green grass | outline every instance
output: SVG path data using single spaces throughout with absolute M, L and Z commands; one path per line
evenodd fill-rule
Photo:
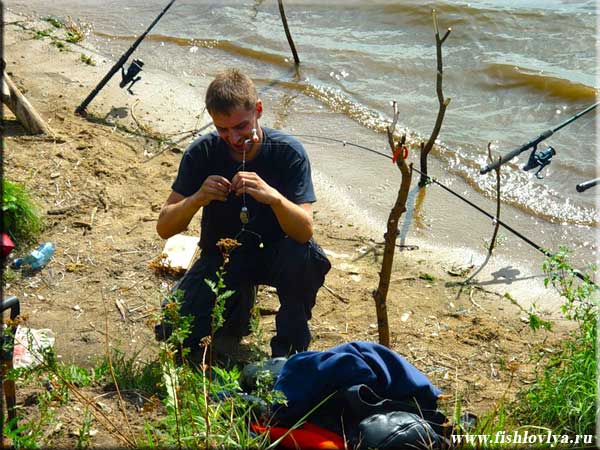
M 566 317 L 576 323 L 577 327 L 562 344 L 558 352 L 548 359 L 531 387 L 521 393 L 517 413 L 521 421 L 542 424 L 552 429 L 559 434 L 576 434 L 585 435 L 595 434 L 596 417 L 599 411 L 596 403 L 597 393 L 597 363 L 596 359 L 597 345 L 597 318 L 599 310 L 597 294 L 588 274 L 584 274 L 584 281 L 576 277 L 576 272 L 568 261 L 569 250 L 561 248 L 559 252 L 544 263 L 544 270 L 547 275 L 545 283 L 554 287 L 564 299 L 562 310 Z M 589 272 L 593 273 L 594 267 Z
M 21 248 L 37 238 L 43 227 L 43 223 L 39 215 L 38 210 L 33 200 L 25 187 L 18 183 L 9 181 L 4 179 L 2 182 L 2 219 L 3 231 L 9 234 L 13 240 L 17 248 Z
M 65 25 L 63 21 L 55 17 L 49 16 L 47 17 L 45 17 L 44 20 L 48 22 L 54 26 L 56 28 L 63 28 Z
M 87 65 L 94 66 L 96 65 L 96 63 L 92 57 L 84 54 L 81 54 L 80 56 L 80 60 Z
M 418 277 L 423 280 L 432 282 L 436 280 L 436 278 L 434 275 L 427 273 L 420 273 Z
M 550 359 L 532 387 L 521 394 L 522 403 L 518 412 L 521 420 L 544 424 L 555 430 L 559 430 L 561 434 L 594 434 L 597 410 L 596 401 L 597 394 L 596 373 L 596 327 L 595 322 L 588 329 L 575 331 L 569 339 L 565 341 L 559 353 Z
M 138 351 L 129 356 L 119 349 L 113 349 L 110 360 L 106 356 L 97 369 L 103 373 L 103 379 L 111 384 L 116 384 L 120 390 L 133 390 L 138 391 L 148 396 L 157 395 L 163 398 L 166 394 L 162 380 L 162 370 L 158 361 L 145 362 L 140 360 Z M 112 374 L 109 368 L 112 363 Z M 111 377 L 114 372 L 114 379 Z
M 65 43 L 57 39 L 53 39 L 55 40 L 52 40 L 51 44 L 61 51 L 65 51 L 68 50 L 68 49 Z
M 34 37 L 34 39 L 40 40 L 46 37 L 47 37 L 51 36 L 52 30 L 50 29 L 48 30 L 35 30 Z
M 67 31 L 65 40 L 70 43 L 77 43 L 83 40 L 85 36 L 83 32 L 79 29 L 74 27 Z

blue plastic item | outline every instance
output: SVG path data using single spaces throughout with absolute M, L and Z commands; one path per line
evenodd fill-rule
M 50 242 L 42 243 L 37 249 L 31 251 L 28 255 L 23 258 L 19 258 L 15 259 L 13 264 L 15 268 L 19 268 L 23 266 L 30 266 L 33 270 L 39 269 L 46 265 L 49 262 L 55 251 L 54 245 Z

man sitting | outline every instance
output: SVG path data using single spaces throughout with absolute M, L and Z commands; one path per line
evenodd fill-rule
M 272 357 L 283 356 L 308 349 L 311 338 L 308 323 L 318 290 L 331 266 L 323 251 L 313 240 L 312 203 L 316 201 L 308 156 L 298 140 L 280 131 L 259 126 L 263 105 L 250 78 L 236 69 L 221 72 L 211 83 L 206 93 L 206 106 L 217 131 L 196 139 L 184 153 L 171 192 L 161 210 L 156 230 L 162 238 L 168 238 L 186 229 L 196 212 L 202 208 L 200 245 L 201 255 L 177 286 L 183 293 L 179 314 L 193 316 L 192 331 L 185 344 L 193 349 L 198 347 L 201 338 L 210 334 L 211 318 L 215 296 L 204 279 L 216 280 L 215 274 L 224 261 L 215 244 L 222 238 L 233 238 L 243 244 L 231 252 L 224 279 L 227 289 L 235 290 L 235 295 L 226 300 L 225 322 L 218 335 L 239 339 L 249 333 L 249 318 L 254 299 L 256 285 L 263 284 L 277 288 L 280 304 L 276 319 L 276 333 L 271 342 Z

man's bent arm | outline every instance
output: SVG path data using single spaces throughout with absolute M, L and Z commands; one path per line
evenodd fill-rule
M 301 243 L 305 243 L 309 241 L 313 234 L 313 226 L 312 207 L 311 203 L 297 204 L 294 203 L 280 194 L 276 200 L 271 203 L 271 207 L 283 231 L 291 238 Z
M 198 210 L 204 205 L 201 197 L 195 194 L 189 197 L 186 197 L 174 191 L 172 191 L 161 209 L 156 227 L 157 232 L 162 239 L 167 239 L 176 234 L 186 230 L 191 220 Z

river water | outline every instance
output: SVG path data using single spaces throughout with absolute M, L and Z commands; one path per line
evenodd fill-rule
M 275 0 L 225 1 L 221 2 L 178 0 L 135 53 L 151 69 L 163 69 L 184 80 L 211 77 L 221 68 L 237 66 L 254 78 L 267 107 L 274 113 L 269 124 L 296 133 L 334 138 L 366 146 L 387 153 L 385 131 L 391 117 L 390 100 L 397 100 L 400 109 L 399 128 L 408 134 L 412 159 L 418 169 L 417 143 L 428 138 L 437 114 L 435 42 L 431 10 L 435 7 L 441 34 L 449 27 L 453 29 L 443 46 L 443 92 L 451 99 L 437 144 L 430 158 L 430 174 L 493 214 L 494 210 L 495 174 L 479 175 L 479 168 L 487 162 L 488 141 L 496 155 L 502 155 L 553 127 L 595 102 L 599 83 L 596 77 L 596 1 L 579 0 L 387 1 L 347 1 L 341 2 L 285 1 L 286 15 L 302 63 L 295 72 Z M 595 260 L 598 224 L 597 187 L 578 194 L 574 185 L 597 177 L 596 110 L 561 130 L 541 144 L 540 150 L 550 145 L 557 151 L 542 180 L 520 168 L 528 159 L 528 152 L 502 167 L 503 220 L 541 246 L 554 249 L 563 244 L 573 248 L 579 264 Z M 333 200 L 351 222 L 362 221 L 380 234 L 399 185 L 400 174 L 389 161 L 358 149 L 315 138 L 303 137 L 319 182 L 328 187 L 326 196 Z M 13 12 L 70 17 L 90 26 L 89 44 L 113 59 L 119 58 L 168 2 L 153 0 L 54 0 L 12 0 L 4 4 Z M 491 221 L 433 185 L 426 194 L 412 195 L 402 234 L 404 242 L 485 253 L 483 243 L 492 233 Z M 498 255 L 527 267 L 540 267 L 540 253 L 505 231 L 506 240 Z

